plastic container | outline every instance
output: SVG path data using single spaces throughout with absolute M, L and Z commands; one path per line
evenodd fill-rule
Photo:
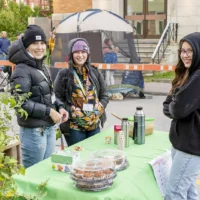
M 113 161 L 113 162 L 115 165 L 115 169 L 118 171 L 125 169 L 128 165 L 128 161 L 127 161 L 125 153 L 123 151 L 115 149 L 106 149 L 104 150 L 99 150 L 91 153 L 90 157 L 93 158 L 102 158 L 107 159 Z
M 145 135 L 149 135 L 153 134 L 154 128 L 154 123 L 155 119 L 154 118 L 150 118 L 146 117 L 145 120 Z M 133 117 L 128 117 L 129 123 L 129 136 L 132 137 L 133 137 L 133 135 L 134 121 Z
M 74 186 L 80 190 L 91 191 L 99 191 L 104 190 L 110 188 L 113 184 L 113 179 L 107 179 L 109 180 L 104 180 L 100 182 L 90 183 L 82 181 L 75 181 L 73 184 Z
M 91 159 L 78 161 L 76 163 L 72 164 L 71 171 L 71 179 L 75 181 L 74 182 L 73 185 L 77 188 L 81 190 L 96 191 L 104 190 L 108 188 L 110 188 L 113 183 L 113 178 L 117 176 L 116 175 L 115 165 L 112 160 L 100 158 L 89 158 Z

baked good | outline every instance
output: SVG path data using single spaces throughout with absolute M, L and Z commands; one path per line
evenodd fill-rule
M 81 146 L 74 146 L 73 149 L 73 151 L 83 151 L 83 147 Z
M 100 190 L 105 189 L 111 186 L 113 182 L 114 181 L 111 181 L 116 175 L 115 165 L 112 160 L 111 160 L 99 158 L 97 159 L 91 159 L 79 161 L 77 162 L 72 165 L 71 173 L 71 177 L 74 181 L 74 186 L 80 189 L 87 190 Z
M 108 149 L 104 150 L 99 150 L 92 153 L 90 157 L 93 158 L 102 158 L 106 159 L 111 160 L 114 162 L 115 166 L 116 171 L 117 170 L 120 170 L 124 164 L 126 159 L 125 153 L 123 151 L 114 149 Z
M 89 181 L 93 181 L 101 179 L 101 180 L 106 179 L 108 178 L 108 174 L 111 178 L 114 177 L 116 175 L 114 163 L 110 160 L 110 161 L 106 159 L 91 159 L 89 160 L 77 162 L 73 165 L 72 166 L 71 174 L 73 178 L 78 180 L 79 179 Z
M 87 183 L 79 181 L 80 182 L 74 182 L 74 186 L 77 188 L 81 190 L 92 191 L 98 191 L 106 189 L 111 187 L 113 183 L 113 179 L 108 179 L 110 180 L 100 181 L 102 182 L 91 183 Z

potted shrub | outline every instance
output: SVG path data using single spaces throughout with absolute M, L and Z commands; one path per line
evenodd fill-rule
M 26 99 L 30 97 L 30 93 L 19 96 L 16 92 L 20 89 L 17 85 L 13 96 L 7 93 L 1 93 L 0 96 L 0 200 L 22 199 L 37 200 L 42 198 L 46 195 L 43 191 L 44 188 L 47 183 L 47 181 L 46 181 L 38 186 L 38 191 L 34 194 L 24 194 L 19 196 L 17 192 L 17 186 L 13 177 L 14 174 L 20 174 L 25 175 L 25 170 L 23 166 L 19 164 L 18 163 L 16 159 L 10 157 L 5 154 L 4 150 L 7 144 L 12 140 L 18 140 L 18 137 L 14 130 L 12 126 L 12 122 L 11 122 L 13 114 L 17 112 L 21 114 L 21 116 L 27 116 L 27 114 L 21 107 L 21 106 Z M 13 134 L 12 136 L 8 136 L 8 132 L 12 132 Z M 14 100 L 18 97 L 18 103 Z

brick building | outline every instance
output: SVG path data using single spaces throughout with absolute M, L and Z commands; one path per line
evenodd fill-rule
M 60 0 L 54 0 L 53 3 L 53 13 L 72 13 L 82 11 L 87 9 L 91 9 L 92 7 L 92 0 L 64 0 L 66 1 Z
M 65 18 L 69 14 L 91 8 L 97 8 L 102 9 L 109 10 L 115 13 L 128 20 L 135 27 L 142 38 L 160 38 L 163 31 L 166 26 L 166 24 L 170 22 L 174 23 L 178 23 L 179 28 L 178 33 L 178 38 L 182 38 L 186 34 L 196 31 L 200 31 L 200 19 L 199 21 L 200 13 L 200 0 L 194 0 L 190 1 L 186 0 L 71 0 L 53 0 L 53 14 L 52 19 L 55 23 Z
M 14 0 L 18 3 L 25 3 L 23 4 L 28 5 L 32 8 L 35 6 L 37 6 L 41 8 L 41 10 L 51 10 L 51 8 L 52 0 Z

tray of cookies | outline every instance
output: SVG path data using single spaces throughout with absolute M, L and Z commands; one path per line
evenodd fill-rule
M 95 191 L 103 190 L 109 188 L 113 183 L 113 178 L 117 177 L 116 176 L 116 173 L 115 166 L 112 160 L 100 158 L 92 158 L 90 159 L 77 161 L 76 163 L 72 164 L 70 177 L 74 182 L 74 186 L 77 188 L 82 190 Z
M 123 151 L 115 149 L 105 149 L 101 150 L 98 150 L 91 153 L 90 157 L 93 158 L 102 158 L 112 160 L 115 165 L 115 169 L 118 171 L 126 169 L 128 166 L 129 165 L 125 154 Z

